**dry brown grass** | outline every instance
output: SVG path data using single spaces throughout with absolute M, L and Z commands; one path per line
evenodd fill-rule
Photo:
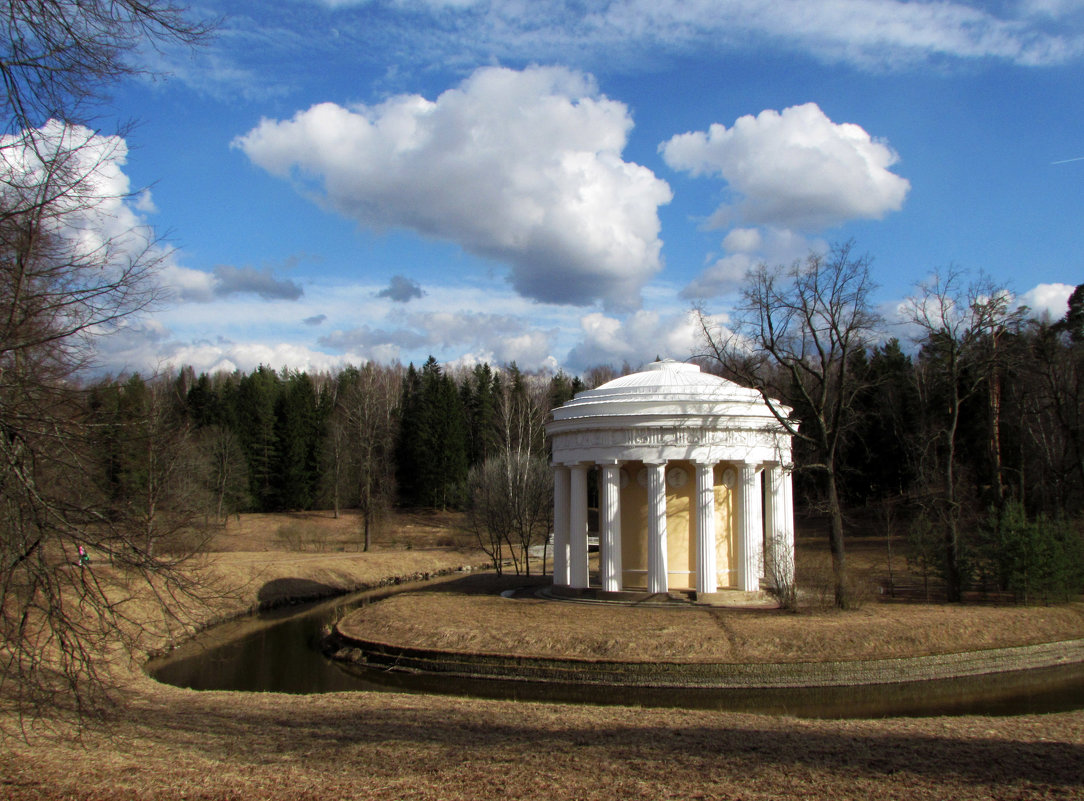
M 504 655 L 624 660 L 749 663 L 871 659 L 956 652 L 1084 638 L 1084 602 L 1054 607 L 959 606 L 870 604 L 852 613 L 808 608 L 796 614 L 777 610 L 715 609 L 687 606 L 664 608 L 595 605 L 545 600 L 534 597 L 507 598 L 477 594 L 477 588 L 493 582 L 481 576 L 444 583 L 430 591 L 399 595 L 354 612 L 342 631 L 355 639 L 446 650 L 462 650 Z
M 203 604 L 190 599 L 167 614 L 142 580 L 131 581 L 104 561 L 93 559 L 90 567 L 117 607 L 122 610 L 129 638 L 134 638 L 143 652 L 156 654 L 212 624 L 263 608 L 375 587 L 393 578 L 424 578 L 453 571 L 462 566 L 485 567 L 490 563 L 484 553 L 468 546 L 456 529 L 457 517 L 451 514 L 393 516 L 403 524 L 396 535 L 378 537 L 370 553 L 357 550 L 298 552 L 276 547 L 278 528 L 299 522 L 325 529 L 329 539 L 357 524 L 356 516 L 343 514 L 337 521 L 330 513 L 313 512 L 295 515 L 243 515 L 215 536 L 209 552 L 192 560 L 187 569 L 198 585 Z M 442 547 L 434 544 L 438 541 L 451 543 Z
M 1081 798 L 1084 773 L 1084 718 L 1078 713 L 1010 718 L 905 719 L 884 721 L 822 721 L 698 711 L 502 702 L 448 697 L 358 693 L 317 696 L 193 692 L 150 685 L 149 680 L 134 685 L 126 714 L 109 735 L 89 733 L 83 743 L 43 738 L 30 745 L 10 742 L 0 756 L 0 792 L 13 801 L 36 799 L 423 799 L 846 799 Z
M 561 705 L 418 695 L 356 693 L 304 696 L 189 691 L 157 684 L 137 671 L 127 675 L 116 717 L 108 728 L 79 732 L 47 713 L 27 742 L 11 738 L 0 742 L 0 798 L 22 801 L 33 799 L 371 799 L 717 799 L 822 798 L 841 799 L 1084 798 L 1084 712 L 1005 718 L 968 717 L 869 721 L 822 721 L 704 711 Z M 385 546 L 371 554 L 288 554 L 271 552 L 274 521 L 247 520 L 252 539 L 232 531 L 210 563 L 221 577 L 244 584 L 235 601 L 238 608 L 259 602 L 259 590 L 270 587 L 286 595 L 292 581 L 337 588 L 416 570 L 422 565 L 478 555 L 446 549 L 393 552 Z M 883 639 L 882 622 L 868 607 L 852 614 L 806 612 L 808 620 L 860 645 L 874 634 Z M 743 646 L 785 650 L 793 632 L 768 635 L 769 621 L 803 620 L 778 614 L 761 616 L 762 644 Z M 1032 616 L 1040 627 L 1080 609 L 1022 610 L 979 610 Z M 943 626 L 957 609 L 929 608 L 909 628 Z M 982 618 L 975 623 L 977 637 L 1012 621 Z M 907 637 L 908 619 L 888 617 L 898 623 L 898 640 Z M 14 721 L 1 710 L 0 726 Z M 736 639 L 741 627 L 728 621 Z
M 244 551 L 291 551 L 290 543 L 284 540 L 283 531 L 293 528 L 303 533 L 304 547 L 300 550 L 330 552 L 361 552 L 364 542 L 362 517 L 354 510 L 343 510 L 336 519 L 331 511 L 319 511 L 273 514 L 245 514 L 229 519 L 223 527 L 217 529 L 211 541 L 211 550 L 217 552 Z M 372 533 L 372 551 L 399 551 L 412 549 L 447 548 L 473 549 L 477 547 L 476 539 L 462 528 L 462 515 L 452 512 L 423 511 L 405 513 L 391 512 L 378 519 Z

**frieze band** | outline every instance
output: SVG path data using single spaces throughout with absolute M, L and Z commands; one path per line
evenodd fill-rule
M 570 449 L 649 446 L 709 446 L 730 447 L 749 444 L 751 434 L 759 440 L 758 445 L 774 446 L 778 435 L 774 432 L 725 431 L 689 428 L 657 428 L 602 430 L 563 433 L 554 436 L 554 451 Z

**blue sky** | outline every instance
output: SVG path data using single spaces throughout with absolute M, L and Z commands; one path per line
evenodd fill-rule
M 1061 315 L 1071 287 L 1084 281 L 1084 4 L 1075 0 L 921 1 L 557 0 L 205 0 L 193 13 L 223 18 L 216 37 L 198 52 L 151 52 L 146 57 L 162 75 L 123 84 L 112 97 L 118 120 L 135 119 L 121 168 L 131 188 L 149 187 L 128 210 L 169 242 L 160 278 L 171 299 L 103 344 L 100 363 L 112 372 L 193 365 L 197 370 L 274 368 L 323 369 L 364 361 L 517 362 L 521 368 L 580 372 L 598 363 L 638 365 L 659 355 L 684 358 L 697 346 L 689 311 L 695 301 L 724 321 L 747 267 L 761 260 L 786 263 L 826 244 L 851 239 L 874 259 L 878 302 L 890 313 L 936 267 L 984 271 L 1036 310 Z

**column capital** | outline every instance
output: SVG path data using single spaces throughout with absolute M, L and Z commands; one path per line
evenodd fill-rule
M 563 463 L 563 466 L 571 470 L 576 469 L 580 469 L 587 470 L 595 466 L 596 462 L 589 460 L 584 461 L 568 462 Z

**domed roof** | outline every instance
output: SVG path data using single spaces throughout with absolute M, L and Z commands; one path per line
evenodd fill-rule
M 614 379 L 592 390 L 577 393 L 576 400 L 623 395 L 658 395 L 677 394 L 681 395 L 742 396 L 758 396 L 755 390 L 750 390 L 723 378 L 702 372 L 698 365 L 666 359 L 649 364 L 642 371 Z
M 758 392 L 717 376 L 701 372 L 700 366 L 667 359 L 649 364 L 644 370 L 609 381 L 594 389 L 581 392 L 553 413 L 553 420 L 569 420 L 578 417 L 638 414 L 694 415 L 744 414 L 772 415 Z
M 554 410 L 545 428 L 551 437 L 554 462 L 571 463 L 604 459 L 697 458 L 746 458 L 755 451 L 763 460 L 784 450 L 789 454 L 789 435 L 757 391 L 701 371 L 697 365 L 665 360 L 652 363 L 640 372 L 614 379 L 594 389 L 578 393 L 573 399 Z M 779 409 L 786 415 L 790 410 L 780 405 Z

